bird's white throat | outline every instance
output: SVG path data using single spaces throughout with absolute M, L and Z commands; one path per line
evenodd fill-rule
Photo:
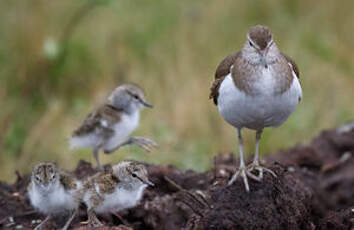
M 42 213 L 51 214 L 59 213 L 63 212 L 77 208 L 78 203 L 75 199 L 74 195 L 74 191 L 69 190 L 65 190 L 63 186 L 58 182 L 54 184 L 48 189 L 44 189 L 37 185 L 32 184 L 28 192 L 30 200 L 32 205 Z

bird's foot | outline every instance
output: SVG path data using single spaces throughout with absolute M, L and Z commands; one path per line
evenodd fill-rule
M 263 178 L 263 172 L 267 172 L 271 174 L 272 176 L 277 177 L 275 173 L 271 170 L 261 165 L 257 162 L 254 162 L 247 166 L 247 175 L 254 179 L 256 178 L 257 181 L 261 181 Z M 251 173 L 255 170 L 259 171 L 258 176 L 257 176 Z
M 97 220 L 88 221 L 88 225 L 91 227 L 99 227 L 104 225 L 97 219 Z
M 249 172 L 247 168 L 244 166 L 240 166 L 242 167 L 238 168 L 234 174 L 231 179 L 228 183 L 228 186 L 232 185 L 236 180 L 239 175 L 243 178 L 243 180 L 245 187 L 246 191 L 249 192 L 249 186 L 247 176 L 255 180 L 260 181 L 260 179 Z
M 131 137 L 133 143 L 137 144 L 137 145 L 145 150 L 145 151 L 150 152 L 155 148 L 158 146 L 156 142 L 150 139 L 143 137 Z
M 96 215 L 89 215 L 88 221 L 88 225 L 91 227 L 96 227 L 103 226 L 103 225 L 99 220 Z

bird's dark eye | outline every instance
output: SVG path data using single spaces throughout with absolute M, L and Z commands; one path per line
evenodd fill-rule
M 132 173 L 132 177 L 136 177 L 138 176 L 134 173 Z
M 136 95 L 132 96 L 136 99 L 138 99 L 140 98 Z
M 249 41 L 249 44 L 252 48 L 253 46 L 253 45 L 251 41 Z

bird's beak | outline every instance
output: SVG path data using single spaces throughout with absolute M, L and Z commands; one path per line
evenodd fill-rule
M 154 187 L 154 183 L 150 182 L 152 181 L 146 180 L 144 181 L 143 182 L 143 183 L 149 186 Z
M 49 187 L 47 183 L 43 184 L 41 184 L 42 189 L 45 190 L 49 190 L 50 187 Z
M 153 108 L 153 105 L 145 101 L 140 102 L 146 107 L 151 108 Z
M 261 62 L 264 67 L 265 65 L 265 68 L 268 68 L 268 65 L 266 61 L 266 55 L 268 51 L 268 48 L 263 49 L 265 50 L 260 50 L 259 52 L 261 56 Z
M 137 176 L 137 180 L 138 178 L 142 183 L 152 187 L 154 187 L 154 183 L 153 183 L 146 178 L 147 179 L 140 178 L 142 177 Z
M 268 51 L 268 50 L 266 47 L 264 50 L 260 50 L 259 52 L 263 58 L 264 57 L 265 57 Z

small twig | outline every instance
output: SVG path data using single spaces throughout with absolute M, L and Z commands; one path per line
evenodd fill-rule
M 11 216 L 7 216 L 9 217 L 6 217 L 0 220 L 0 225 L 1 225 Z
M 323 165 L 321 169 L 322 173 L 325 173 L 329 171 L 333 170 L 337 168 L 341 165 L 347 162 L 352 157 L 352 153 L 348 151 L 349 152 L 346 152 L 335 162 L 330 163 Z
M 196 193 L 203 201 L 208 207 L 210 210 L 211 208 L 211 207 L 209 203 L 205 197 L 203 195 L 201 191 L 197 191 Z
M 115 212 L 111 212 L 111 214 L 120 220 L 123 225 L 127 225 L 128 227 L 129 223 L 124 219 L 123 218 L 123 217 L 117 213 Z
M 178 199 L 187 206 L 195 213 L 201 217 L 205 216 L 196 208 L 188 202 L 187 201 L 183 199 Z
M 31 210 L 17 215 L 15 215 L 15 218 L 21 217 L 29 215 L 35 214 L 38 212 L 35 210 Z
M 177 190 L 183 191 L 184 189 L 179 185 L 173 181 L 173 180 L 166 176 L 164 176 L 164 179 L 169 183 L 174 186 Z
M 197 203 L 199 207 L 204 208 L 207 206 L 209 208 L 211 208 L 209 204 L 204 197 L 202 197 L 199 193 L 198 196 L 202 198 L 202 201 L 194 194 L 191 192 L 183 188 L 179 185 L 173 181 L 173 180 L 166 176 L 164 176 L 164 179 L 178 190 L 182 192 L 184 192 L 182 193 L 188 196 L 184 197 L 185 198 L 190 199 Z M 181 200 L 181 201 L 191 208 L 194 212 L 201 216 L 204 216 L 199 211 L 194 208 L 191 204 L 182 199 Z M 191 203 L 193 203 L 192 201 Z

